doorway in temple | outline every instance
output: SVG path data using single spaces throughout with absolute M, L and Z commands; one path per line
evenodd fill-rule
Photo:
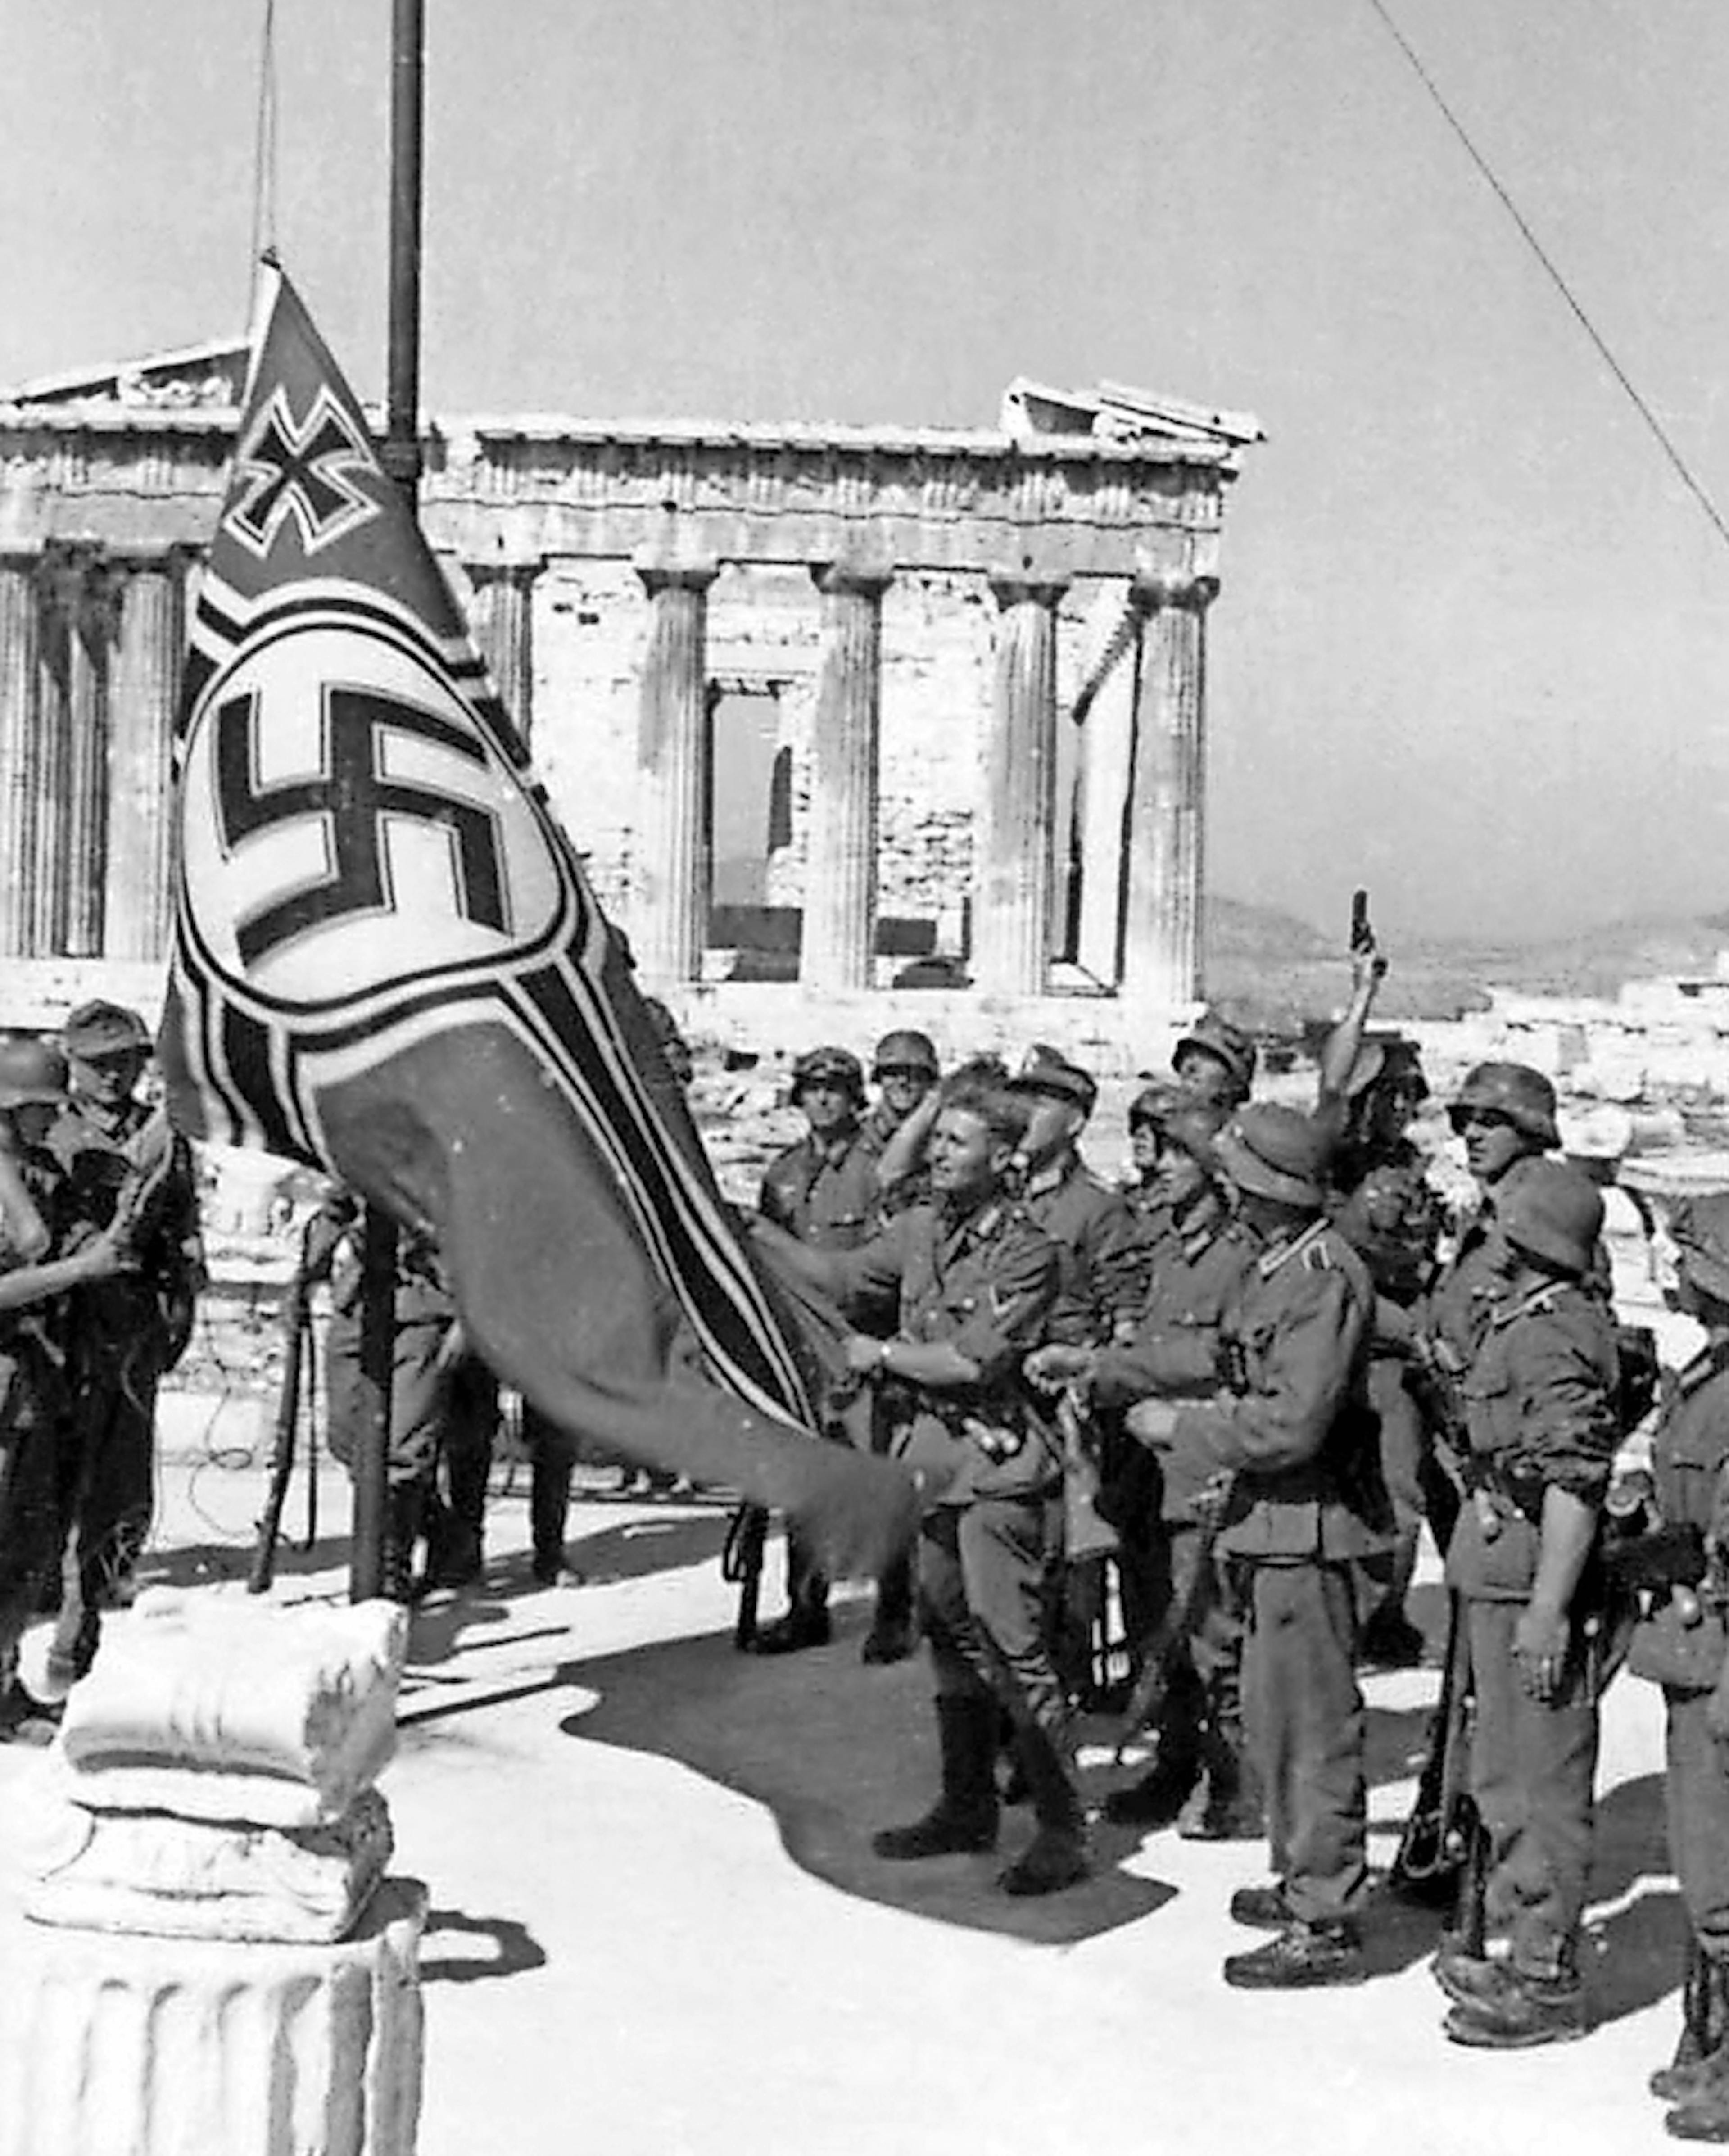
M 774 690 L 716 690 L 709 699 L 711 788 L 708 829 L 712 865 L 711 913 L 765 907 L 767 901 L 769 863 L 772 853 L 790 842 L 790 753 L 780 745 L 780 702 Z M 710 942 L 731 942 L 731 935 L 718 936 L 711 917 Z

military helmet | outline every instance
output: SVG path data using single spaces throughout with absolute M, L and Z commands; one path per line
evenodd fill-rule
M 1343 1090 L 1347 1099 L 1356 1100 L 1377 1086 L 1399 1087 L 1415 1101 L 1423 1101 L 1430 1091 L 1421 1066 L 1420 1052 L 1416 1044 L 1403 1035 L 1396 1034 L 1364 1040 L 1345 1080 Z
M 141 1014 L 128 1008 L 100 999 L 81 1005 L 69 1014 L 61 1035 L 67 1055 L 85 1060 L 134 1052 L 149 1053 L 152 1046 L 151 1036 Z
M 1157 1124 L 1162 1143 L 1186 1152 L 1212 1176 L 1223 1173 L 1217 1143 L 1220 1133 L 1230 1120 L 1230 1111 L 1219 1103 L 1197 1101 L 1178 1103 Z
M 1098 1088 L 1092 1074 L 1069 1060 L 1057 1050 L 1042 1045 L 1036 1046 L 1009 1081 L 1012 1091 L 1053 1098 L 1076 1106 L 1090 1116 L 1096 1101 Z
M 17 1037 L 0 1042 L 0 1108 L 8 1109 L 34 1102 L 59 1103 L 68 1096 L 68 1067 L 66 1059 L 59 1050 L 33 1038 Z
M 880 1081 L 889 1070 L 916 1071 L 935 1079 L 941 1072 L 934 1045 L 927 1034 L 914 1029 L 895 1029 L 885 1034 L 877 1043 L 873 1060 L 872 1077 Z
M 1144 1087 L 1130 1103 L 1127 1111 L 1127 1122 L 1131 1130 L 1142 1127 L 1162 1127 L 1167 1119 L 1181 1108 L 1193 1104 L 1192 1096 L 1174 1081 L 1157 1080 Z
M 1549 1079 L 1529 1066 L 1512 1062 L 1486 1062 L 1470 1070 L 1447 1114 L 1455 1132 L 1462 1132 L 1474 1111 L 1490 1111 L 1546 1150 L 1560 1142 L 1556 1118 L 1557 1096 Z
M 798 1055 L 793 1065 L 789 1099 L 796 1106 L 807 1089 L 818 1086 L 834 1086 L 849 1094 L 855 1101 L 863 1101 L 865 1089 L 863 1069 L 859 1059 L 848 1050 L 834 1045 L 822 1045 Z
M 1729 1194 L 1721 1194 L 1688 1199 L 1676 1206 L 1669 1223 L 1669 1233 L 1676 1248 L 1678 1270 L 1682 1278 L 1717 1301 L 1729 1304 Z
M 1295 1208 L 1319 1210 L 1325 1201 L 1325 1179 L 1334 1143 L 1327 1130 L 1312 1117 L 1292 1107 L 1275 1103 L 1249 1103 L 1239 1107 L 1219 1133 L 1213 1146 L 1221 1169 L 1240 1190 Z
M 1579 1168 L 1558 1159 L 1535 1158 L 1506 1180 L 1495 1201 L 1494 1219 L 1509 1241 L 1523 1252 L 1581 1276 L 1592 1268 L 1604 1219 L 1603 1202 L 1597 1188 Z
M 1257 1065 L 1257 1051 L 1252 1034 L 1218 1011 L 1210 1009 L 1203 1011 L 1191 1030 L 1177 1041 L 1172 1060 L 1173 1069 L 1178 1065 L 1187 1052 L 1194 1051 L 1209 1056 L 1223 1065 L 1232 1082 L 1238 1100 L 1248 1100 Z

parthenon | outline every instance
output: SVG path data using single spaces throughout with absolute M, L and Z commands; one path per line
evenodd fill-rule
M 750 933 L 779 929 L 787 976 L 818 992 L 885 989 L 911 959 L 982 997 L 1029 998 L 1065 984 L 1175 1012 L 1200 996 L 1208 611 L 1219 588 L 1223 505 L 1255 422 L 1111 387 L 1082 396 L 1018 382 L 989 431 L 477 418 L 428 423 L 422 519 L 602 901 L 627 927 L 644 983 L 662 990 L 725 978 Z M 217 512 L 244 371 L 244 346 L 226 343 L 26 387 L 0 406 L 0 959 L 157 961 L 167 950 L 171 876 L 166 805 L 186 598 Z

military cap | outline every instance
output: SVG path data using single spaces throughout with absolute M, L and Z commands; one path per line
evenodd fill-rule
M 151 1052 L 152 1039 L 141 1015 L 128 1008 L 100 999 L 85 1004 L 71 1012 L 63 1029 L 63 1041 L 67 1055 L 85 1060 L 132 1051 Z
M 1208 1009 L 1201 1014 L 1191 1031 L 1178 1040 L 1172 1058 L 1172 1068 L 1179 1065 L 1186 1052 L 1193 1051 L 1210 1056 L 1226 1069 L 1245 1100 L 1252 1085 L 1257 1065 L 1257 1051 L 1252 1034 L 1218 1011 Z
M 66 1099 L 68 1090 L 67 1060 L 59 1050 L 33 1038 L 20 1037 L 0 1042 L 0 1108 L 12 1108 L 33 1102 L 58 1103 Z
M 1295 1208 L 1319 1210 L 1325 1202 L 1325 1178 L 1333 1143 L 1326 1130 L 1311 1117 L 1294 1108 L 1275 1103 L 1249 1103 L 1239 1107 L 1213 1142 L 1220 1168 L 1240 1190 Z
M 1071 1103 L 1090 1115 L 1097 1100 L 1097 1084 L 1091 1074 L 1050 1050 L 1041 1048 L 1034 1052 L 1010 1081 L 1011 1089 L 1018 1093 L 1039 1095 Z
M 1497 1115 L 1546 1149 L 1559 1145 L 1555 1089 L 1548 1079 L 1531 1067 L 1511 1062 L 1490 1062 L 1479 1065 L 1468 1072 L 1456 1098 L 1447 1111 L 1455 1132 L 1461 1132 L 1476 1111 Z
M 831 1045 L 819 1046 L 798 1055 L 793 1067 L 790 1098 L 795 1105 L 807 1088 L 817 1086 L 837 1086 L 861 1101 L 865 1092 L 863 1069 L 859 1059 L 846 1049 Z
M 1581 1276 L 1591 1270 L 1605 1214 L 1603 1200 L 1596 1186 L 1577 1168 L 1560 1159 L 1537 1158 L 1506 1179 L 1495 1199 L 1495 1220 L 1509 1242 L 1526 1253 Z
M 879 1080 L 890 1070 L 916 1070 L 936 1078 L 941 1070 L 933 1042 L 925 1033 L 911 1029 L 896 1029 L 885 1034 L 878 1042 L 874 1055 L 872 1075 Z
M 1682 1277 L 1717 1301 L 1729 1304 L 1729 1194 L 1721 1194 L 1687 1199 L 1676 1206 L 1669 1224 L 1670 1235 L 1676 1247 L 1678 1269 Z

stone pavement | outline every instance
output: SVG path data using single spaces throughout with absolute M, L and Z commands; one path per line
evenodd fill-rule
M 1440 2038 L 1441 2000 L 1424 1967 L 1432 1921 L 1398 1914 L 1374 1928 L 1376 1980 L 1353 1992 L 1265 1998 L 1227 1991 L 1217 1967 L 1241 1939 L 1225 1915 L 1230 1889 L 1260 1876 L 1265 1852 L 1101 1830 L 1099 1876 L 1075 1894 L 1013 1906 L 994 1892 L 993 1858 L 886 1867 L 870 1855 L 870 1830 L 923 1808 L 935 1774 L 924 1667 L 862 1668 L 863 1602 L 846 1601 L 832 1647 L 764 1662 L 731 1652 L 731 1594 L 717 1577 L 722 1508 L 585 1496 L 573 1510 L 570 1546 L 587 1584 L 541 1590 L 528 1574 L 525 1475 L 493 1498 L 485 1583 L 414 1617 L 398 1758 L 383 1779 L 397 1823 L 397 1869 L 427 1880 L 434 1912 L 423 1957 L 428 2030 L 423 2156 L 532 2156 L 589 2147 L 617 2156 L 733 2156 L 782 2145 L 807 2156 L 946 2156 L 973 2146 L 1029 2156 L 1197 2143 L 1214 2156 L 1279 2150 L 1515 2156 L 1561 2133 L 1580 2150 L 1667 2146 L 1643 2077 L 1673 2043 L 1680 1914 L 1661 1847 L 1660 1701 L 1624 1678 L 1608 1699 L 1590 1974 L 1600 2025 L 1587 2044 L 1507 2057 L 1458 2052 Z M 240 1594 L 264 1475 L 238 1450 L 169 1463 L 152 1568 L 210 1595 Z M 1436 1678 L 1426 1671 L 1371 1676 L 1374 1852 L 1389 1856 Z M 315 1546 L 285 1548 L 277 1599 L 342 1594 L 346 1494 L 325 1474 Z M 43 1771 L 44 1754 L 0 1750 L 0 1793 Z M 1083 1754 L 1095 1794 L 1112 1784 L 1107 1752 Z M 1431 1563 L 1417 1603 L 1432 1630 L 1440 1613 Z M 287 1507 L 290 1537 L 304 1527 L 304 1487 Z M 1014 1815 L 1003 1841 L 1011 1855 L 1030 1824 Z M 775 1547 L 763 1609 L 779 1607 Z

